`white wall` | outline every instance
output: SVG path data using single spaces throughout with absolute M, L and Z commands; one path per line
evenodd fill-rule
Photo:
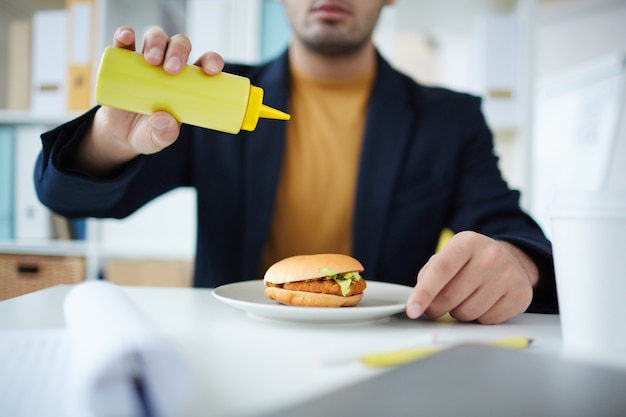
M 260 44 L 258 37 L 260 30 L 260 23 L 261 4 L 260 0 L 187 0 L 186 20 L 187 24 L 186 34 L 191 39 L 193 46 L 191 61 L 197 59 L 199 55 L 207 51 L 218 51 L 226 61 L 245 63 L 258 62 L 260 54 Z
M 616 154 L 617 149 L 624 150 L 626 137 L 623 132 L 626 122 L 623 104 L 626 87 L 625 61 L 626 55 L 626 0 L 579 0 L 564 4 L 560 3 L 542 8 L 537 26 L 535 71 L 536 75 L 534 112 L 533 159 L 531 211 L 549 234 L 549 210 L 556 191 L 565 189 L 598 191 L 610 184 L 623 187 L 623 174 L 618 171 L 624 164 L 624 153 Z M 615 158 L 623 158 L 616 163 Z
M 113 219 L 99 220 L 93 231 L 98 234 L 99 249 L 106 257 L 117 258 L 128 258 L 193 259 L 195 255 L 196 231 L 196 191 L 189 188 L 181 188 L 172 191 L 151 202 L 129 217 L 119 220 Z
M 546 5 L 539 9 L 536 37 L 536 78 L 539 79 L 568 69 L 619 50 L 626 50 L 626 0 L 573 0 L 566 2 L 558 2 Z

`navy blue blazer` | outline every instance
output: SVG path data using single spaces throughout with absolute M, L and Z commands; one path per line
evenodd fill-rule
M 508 188 L 499 171 L 491 133 L 482 116 L 480 98 L 444 89 L 422 86 L 394 69 L 378 55 L 378 69 L 370 100 L 359 170 L 354 219 L 353 255 L 364 264 L 366 278 L 414 286 L 418 272 L 434 251 L 442 228 L 448 227 L 455 231 L 471 230 L 516 244 L 534 259 L 540 270 L 540 284 L 536 289 L 531 311 L 556 311 L 556 294 L 550 244 L 538 226 L 519 206 L 519 193 Z M 259 278 L 261 253 L 268 234 L 284 151 L 286 121 L 260 120 L 256 131 L 231 135 L 186 125 L 182 125 L 180 138 L 172 146 L 157 154 L 137 158 L 106 180 L 90 178 L 85 174 L 68 170 L 65 161 L 91 121 L 93 109 L 83 116 L 42 135 L 43 149 L 36 166 L 35 183 L 40 200 L 57 213 L 69 217 L 106 217 L 121 218 L 130 214 L 152 199 L 176 187 L 191 186 L 197 189 L 197 239 L 194 286 L 213 287 L 229 282 Z M 265 90 L 264 104 L 288 111 L 289 83 L 287 53 L 262 66 L 227 65 L 226 71 L 243 75 Z

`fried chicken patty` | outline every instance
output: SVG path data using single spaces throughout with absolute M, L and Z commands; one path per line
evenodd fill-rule
M 313 280 L 291 282 L 280 285 L 274 285 L 289 290 L 328 294 L 342 296 L 341 288 L 337 282 L 333 280 L 321 279 Z M 348 294 L 345 296 L 350 296 L 362 293 L 366 287 L 366 282 L 362 279 L 358 281 L 352 281 Z

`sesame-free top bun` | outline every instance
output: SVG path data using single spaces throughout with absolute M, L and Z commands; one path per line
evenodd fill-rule
M 317 307 L 344 307 L 355 306 L 361 301 L 366 284 L 364 278 L 351 282 L 349 291 L 343 295 L 339 286 L 335 281 L 326 279 L 327 273 L 340 274 L 352 272 L 362 272 L 364 268 L 360 262 L 350 256 L 338 254 L 317 254 L 313 255 L 300 255 L 286 258 L 272 265 L 265 273 L 264 280 L 266 284 L 265 293 L 267 297 L 285 305 Z
M 299 255 L 286 258 L 277 262 L 268 268 L 264 277 L 264 281 L 274 284 L 282 284 L 284 283 L 324 277 L 323 268 L 337 273 L 356 272 L 363 272 L 364 268 L 359 261 L 347 255 L 339 254 L 314 254 L 312 255 Z

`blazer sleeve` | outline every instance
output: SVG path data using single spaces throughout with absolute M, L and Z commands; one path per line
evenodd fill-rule
M 511 189 L 503 179 L 498 166 L 498 160 L 493 148 L 493 137 L 480 110 L 480 102 L 477 98 L 471 117 L 469 139 L 464 145 L 455 205 L 455 210 L 451 222 L 452 228 L 458 230 L 475 230 L 494 238 L 512 243 L 524 251 L 537 265 L 539 272 L 539 283 L 535 286 L 533 300 L 528 312 L 554 313 L 558 312 L 558 307 L 551 244 L 537 223 L 520 206 L 520 192 Z
M 69 218 L 91 217 L 102 218 L 122 218 L 129 215 L 157 196 L 179 185 L 183 185 L 184 181 L 178 181 L 180 175 L 172 175 L 165 179 L 154 174 L 161 167 L 170 167 L 174 170 L 183 165 L 182 156 L 174 149 L 149 156 L 140 156 L 121 167 L 112 175 L 106 178 L 95 178 L 83 172 L 69 168 L 68 159 L 92 123 L 97 107 L 81 116 L 50 131 L 43 133 L 41 137 L 43 147 L 36 162 L 34 173 L 35 188 L 40 201 L 54 212 Z

